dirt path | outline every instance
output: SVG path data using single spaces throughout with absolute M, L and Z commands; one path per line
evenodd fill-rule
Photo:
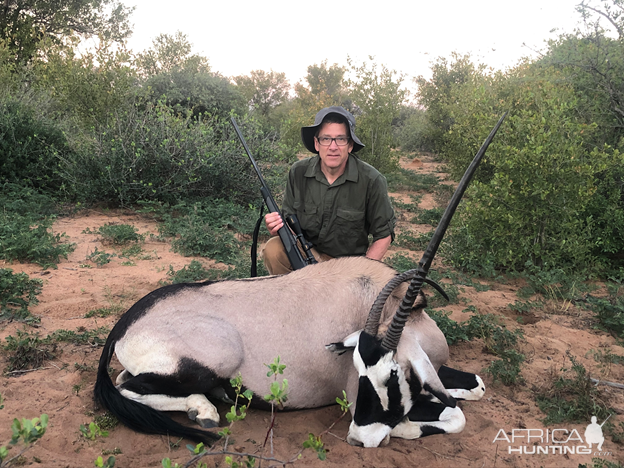
M 388 446 L 375 449 L 354 448 L 344 442 L 349 422 L 347 418 L 339 422 L 324 439 L 328 453 L 324 463 L 308 450 L 294 466 L 335 468 L 388 467 L 576 467 L 581 463 L 591 464 L 592 455 L 573 453 L 519 454 L 508 449 L 525 445 L 531 450 L 548 444 L 535 439 L 526 445 L 526 438 L 509 444 L 502 438 L 523 434 L 522 429 L 534 429 L 533 436 L 546 429 L 540 420 L 544 417 L 534 401 L 535 392 L 549 383 L 549 374 L 571 364 L 565 354 L 570 352 L 597 378 L 624 383 L 624 366 L 614 363 L 608 376 L 590 354 L 590 350 L 610 350 L 621 357 L 624 353 L 611 335 L 595 330 L 591 313 L 569 304 L 555 303 L 534 313 L 530 324 L 521 325 L 508 305 L 518 299 L 516 293 L 522 285 L 516 281 L 494 283 L 482 280 L 492 286 L 488 291 L 476 291 L 473 287 L 461 286 L 460 303 L 445 307 L 456 321 L 464 321 L 470 316 L 463 311 L 470 304 L 480 312 L 496 314 L 509 329 L 521 327 L 527 340 L 521 346 L 528 359 L 523 368 L 524 383 L 509 387 L 494 383 L 482 370 L 496 358 L 484 352 L 481 340 L 451 346 L 451 366 L 461 370 L 479 373 L 486 383 L 487 391 L 483 401 L 461 403 L 467 422 L 462 434 L 439 435 L 417 440 L 392 439 Z M 0 412 L 0 441 L 9 441 L 12 418 L 32 418 L 46 412 L 51 419 L 47 433 L 23 459 L 24 464 L 54 468 L 91 468 L 95 459 L 103 453 L 116 453 L 116 468 L 160 467 L 164 456 L 182 464 L 190 458 L 184 441 L 138 434 L 122 426 L 112 429 L 108 437 L 90 441 L 80 436 L 79 426 L 91 422 L 101 411 L 94 411 L 92 392 L 101 347 L 60 345 L 63 352 L 42 369 L 18 375 L 0 377 L 0 392 L 4 398 L 4 408 Z M 148 239 L 144 246 L 145 260 L 134 260 L 134 265 L 124 264 L 125 259 L 115 258 L 106 266 L 87 268 L 86 257 L 96 249 L 113 252 L 111 246 L 103 246 L 97 235 L 86 233 L 108 223 L 132 224 L 145 234 L 157 232 L 155 223 L 138 215 L 93 211 L 60 220 L 54 226 L 55 232 L 65 232 L 78 248 L 54 270 L 43 271 L 37 265 L 0 263 L 0 268 L 9 268 L 43 280 L 44 285 L 39 304 L 31 310 L 42 317 L 38 331 L 43 338 L 56 330 L 91 330 L 100 327 L 112 327 L 119 315 L 102 318 L 84 318 L 85 314 L 95 309 L 113 307 L 125 310 L 142 296 L 157 288 L 171 266 L 177 271 L 192 260 L 171 252 L 168 244 Z M 278 414 L 273 445 L 275 457 L 285 461 L 297 454 L 309 432 L 319 434 L 340 416 L 337 406 L 322 409 Z M 251 410 L 247 418 L 234 426 L 234 451 L 256 453 L 265 439 L 270 413 Z M 624 391 L 604 386 L 603 397 L 617 413 L 611 420 L 621 421 L 624 408 Z M 404 163 L 412 170 L 430 172 L 437 169 L 436 163 L 427 156 Z M 607 438 L 602 458 L 615 462 L 624 456 L 624 450 Z M 1 340 L 25 327 L 11 322 L 0 330 Z M 563 424 L 549 427 L 576 431 L 583 437 L 586 424 Z M 223 456 L 203 460 L 210 466 L 224 466 Z M 427 226 L 417 228 L 402 220 L 398 229 L 430 230 Z M 420 207 L 433 207 L 432 197 L 425 196 Z M 228 407 L 220 406 L 222 420 Z M 178 414 L 176 418 L 184 423 L 186 415 Z M 393 246 L 389 256 L 401 250 Z M 558 445 L 575 446 L 576 442 Z

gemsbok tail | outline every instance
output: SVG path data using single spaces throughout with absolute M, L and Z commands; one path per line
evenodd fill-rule
M 94 392 L 95 399 L 105 408 L 118 418 L 124 425 L 135 431 L 148 434 L 168 435 L 187 438 L 196 442 L 203 442 L 206 446 L 210 446 L 221 437 L 210 432 L 182 425 L 160 412 L 148 406 L 124 397 L 114 385 L 108 372 L 109 366 L 117 339 L 113 337 L 114 333 L 110 333 L 100 358 Z

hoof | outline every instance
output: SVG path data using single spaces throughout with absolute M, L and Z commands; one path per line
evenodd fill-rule
M 187 410 L 187 415 L 192 421 L 196 421 L 198 414 L 199 414 L 197 409 L 195 408 L 189 408 L 191 409 Z
M 216 421 L 206 418 L 196 418 L 195 420 L 201 427 L 206 429 L 211 428 L 218 427 L 218 421 Z

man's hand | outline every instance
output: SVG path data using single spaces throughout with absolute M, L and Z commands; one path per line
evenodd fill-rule
M 271 236 L 276 236 L 279 229 L 284 226 L 284 224 L 278 212 L 274 212 L 272 213 L 267 213 L 265 216 L 265 223 L 268 230 Z

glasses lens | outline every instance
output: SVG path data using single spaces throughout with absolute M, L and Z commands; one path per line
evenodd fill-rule
M 322 138 L 317 138 L 321 146 L 330 146 L 333 140 L 334 141 L 335 141 L 338 146 L 345 146 L 349 143 L 349 138 L 345 137 L 330 138 L 328 137 L 320 137 Z

